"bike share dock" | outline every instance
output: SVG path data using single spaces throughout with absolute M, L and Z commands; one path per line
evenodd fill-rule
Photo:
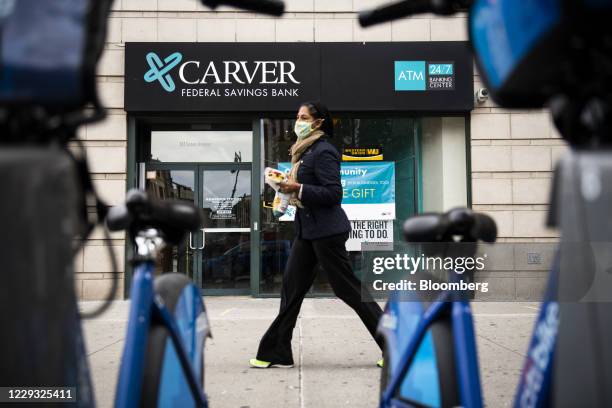
M 252 408 L 276 406 L 289 407 L 375 407 L 378 400 L 380 370 L 375 364 L 380 355 L 358 317 L 338 299 L 305 299 L 293 336 L 293 349 L 296 367 L 289 369 L 276 368 L 265 370 L 249 369 L 248 362 L 259 339 L 278 311 L 279 299 L 256 299 L 245 297 L 207 297 L 206 304 L 212 327 L 213 338 L 206 343 L 206 389 L 212 407 L 247 407 Z M 537 309 L 537 304 L 522 302 L 475 302 L 473 306 L 485 402 L 490 407 L 510 406 Z M 98 407 L 112 407 L 129 305 L 128 301 L 116 301 L 110 310 L 99 318 L 83 322 Z M 93 309 L 99 302 L 80 302 L 81 311 Z

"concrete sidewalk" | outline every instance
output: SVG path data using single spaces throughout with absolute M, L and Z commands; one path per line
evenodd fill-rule
M 301 407 L 375 407 L 377 403 L 380 371 L 374 364 L 381 354 L 354 312 L 337 299 L 305 299 L 293 337 L 295 368 L 260 370 L 248 368 L 248 360 L 255 356 L 259 339 L 275 316 L 279 306 L 279 299 L 255 299 L 248 297 L 207 297 L 206 302 L 214 337 L 206 346 L 206 389 L 212 407 Z M 537 303 L 474 303 L 474 308 L 482 379 L 486 403 L 491 407 L 510 406 L 537 310 Z M 86 340 L 96 395 L 100 407 L 111 407 L 113 399 L 124 335 L 129 302 L 117 301 L 107 313 L 97 319 L 84 322 Z M 100 302 L 80 302 L 82 310 L 92 310 Z

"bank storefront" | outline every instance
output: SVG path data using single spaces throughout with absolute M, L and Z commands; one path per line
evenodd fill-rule
M 356 274 L 360 275 L 362 251 L 385 250 L 401 239 L 402 220 L 418 212 L 469 204 L 469 142 L 469 114 L 473 107 L 473 68 L 466 42 L 391 43 L 126 43 L 125 108 L 128 113 L 128 187 L 140 186 L 159 198 L 173 198 L 192 202 L 204 209 L 205 221 L 200 232 L 192 234 L 180 245 L 166 249 L 161 256 L 160 269 L 187 272 L 207 294 L 250 294 L 254 296 L 278 296 L 283 270 L 293 238 L 293 226 L 289 215 L 279 219 L 272 215 L 273 190 L 263 184 L 264 167 L 286 168 L 290 160 L 288 151 L 294 139 L 292 122 L 300 102 L 315 100 L 327 104 L 334 118 L 335 136 L 331 141 L 343 155 L 341 174 L 344 191 L 343 206 L 354 228 L 347 245 Z M 317 296 L 331 293 L 325 272 L 321 270 L 311 292 Z M 132 274 L 126 264 L 126 292 Z

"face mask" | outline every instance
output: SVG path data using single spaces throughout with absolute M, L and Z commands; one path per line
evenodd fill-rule
M 312 126 L 312 122 L 303 121 L 298 119 L 295 123 L 294 130 L 299 140 L 303 139 L 307 137 L 315 130 L 310 127 Z

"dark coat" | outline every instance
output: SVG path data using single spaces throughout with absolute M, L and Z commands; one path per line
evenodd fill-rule
M 297 175 L 297 181 L 303 185 L 301 200 L 304 208 L 298 208 L 295 219 L 296 233 L 301 239 L 318 239 L 349 232 L 351 228 L 349 220 L 340 205 L 343 197 L 343 191 L 340 176 L 340 167 L 341 157 L 335 147 L 323 137 L 314 143 L 303 153 Z

